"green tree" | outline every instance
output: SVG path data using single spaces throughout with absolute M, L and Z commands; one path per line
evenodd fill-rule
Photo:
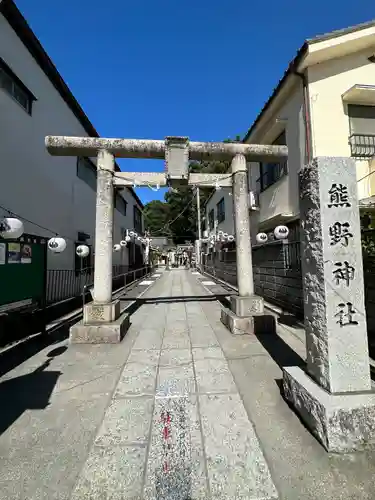
M 153 200 L 146 204 L 143 211 L 145 224 L 145 229 L 153 233 L 159 233 L 167 224 L 169 216 L 169 207 L 168 203 L 158 200 Z M 171 234 L 168 228 L 161 234 L 168 236 Z

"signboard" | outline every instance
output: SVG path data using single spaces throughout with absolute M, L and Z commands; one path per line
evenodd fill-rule
M 0 240 L 0 283 L 6 283 L 6 286 L 0 287 L 0 311 L 15 309 L 34 303 L 42 303 L 44 299 L 45 295 L 46 261 L 46 240 L 39 237 L 28 235 L 24 235 L 17 240 Z

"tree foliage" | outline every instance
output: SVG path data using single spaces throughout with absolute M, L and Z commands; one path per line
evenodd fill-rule
M 151 235 L 171 236 L 176 244 L 182 244 L 186 241 L 194 241 L 197 237 L 197 207 L 195 190 L 190 186 L 171 190 L 165 194 L 165 201 L 154 200 L 146 204 L 144 210 L 145 225 L 146 229 L 150 231 Z M 189 164 L 190 172 L 203 173 L 226 173 L 230 166 L 229 162 L 213 161 L 204 161 L 200 162 L 194 161 Z M 204 212 L 204 205 L 214 189 L 200 187 L 200 197 L 201 215 L 203 218 Z M 234 139 L 227 139 L 222 142 L 242 142 L 239 135 Z

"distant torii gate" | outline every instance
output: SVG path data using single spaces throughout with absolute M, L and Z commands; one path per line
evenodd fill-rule
M 253 332 L 253 316 L 263 314 L 263 299 L 254 295 L 248 197 L 247 162 L 273 161 L 287 157 L 288 151 L 286 146 L 277 146 L 231 143 L 192 142 L 186 137 L 168 137 L 164 140 L 150 140 L 53 136 L 47 136 L 45 142 L 47 149 L 51 155 L 97 157 L 97 181 L 95 250 L 94 301 L 85 307 L 83 324 L 74 327 L 71 331 L 71 341 L 82 342 L 115 342 L 120 341 L 129 321 L 127 317 L 119 318 L 120 312 L 119 301 L 112 301 L 112 270 L 114 187 L 138 185 L 170 186 L 174 187 L 192 185 L 203 187 L 232 187 L 235 219 L 235 230 L 237 261 L 237 272 L 239 296 L 232 298 L 231 309 L 222 318 L 224 323 L 234 332 Z M 166 169 L 165 173 L 115 172 L 115 158 L 135 158 L 166 159 Z M 227 174 L 209 174 L 189 173 L 189 160 L 222 160 L 231 161 L 231 172 Z

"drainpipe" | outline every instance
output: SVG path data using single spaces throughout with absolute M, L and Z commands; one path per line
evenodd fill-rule
M 302 81 L 303 87 L 303 102 L 304 112 L 305 134 L 305 152 L 306 150 L 305 159 L 306 163 L 309 163 L 311 160 L 312 150 L 311 143 L 312 145 L 311 136 L 311 114 L 309 97 L 308 88 L 308 83 L 307 78 L 305 73 L 299 73 L 298 71 L 294 71 L 295 75 L 300 77 Z

